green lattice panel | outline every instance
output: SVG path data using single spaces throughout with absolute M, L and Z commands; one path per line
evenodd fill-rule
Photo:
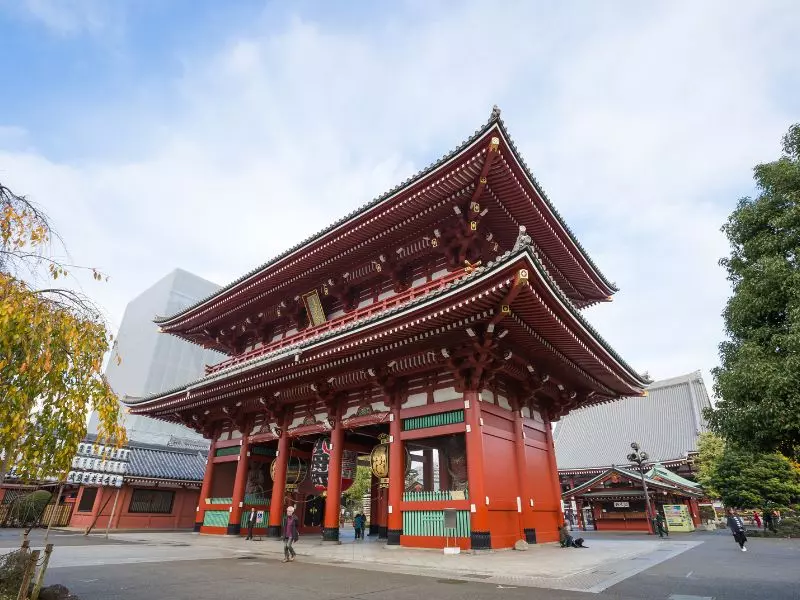
M 240 454 L 241 446 L 233 446 L 229 447 L 219 448 L 215 450 L 215 456 L 219 457 L 236 455 Z
M 414 536 L 442 537 L 454 535 L 451 531 L 445 532 L 444 525 L 444 511 L 403 511 L 403 534 Z M 455 532 L 455 537 L 470 537 L 470 512 L 466 511 L 456 511 L 457 519 L 457 526 Z
M 209 504 L 232 504 L 232 497 L 219 497 L 217 498 L 207 498 L 206 503 Z
M 276 449 L 271 447 L 257 446 L 251 446 L 250 451 L 251 455 L 256 455 L 260 456 L 273 457 L 277 455 Z
M 457 410 L 443 413 L 403 419 L 403 430 L 408 431 L 454 424 L 464 422 L 465 419 L 464 410 Z
M 270 498 L 268 497 L 258 495 L 250 494 L 245 497 L 244 504 L 247 505 L 261 505 L 265 504 L 268 506 L 270 502 Z
M 229 523 L 230 514 L 228 510 L 223 511 L 219 510 L 213 510 L 211 511 L 206 511 L 204 516 L 203 525 L 209 527 L 227 527 Z
M 414 502 L 421 502 L 444 501 L 459 499 L 467 499 L 469 498 L 467 490 L 460 492 L 455 492 L 447 490 L 442 490 L 438 491 L 403 492 L 403 501 Z M 454 499 L 454 495 L 459 497 Z

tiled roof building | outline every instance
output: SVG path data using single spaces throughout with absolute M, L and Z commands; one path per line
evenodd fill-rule
M 712 406 L 700 370 L 691 373 L 656 382 L 648 386 L 646 396 L 626 397 L 616 401 L 575 410 L 561 420 L 555 428 L 554 437 L 557 464 L 563 492 L 581 484 L 615 465 L 626 465 L 631 442 L 637 441 L 661 469 L 688 476 L 692 473 L 691 457 L 697 450 L 698 435 L 708 429 L 702 415 L 703 409 Z

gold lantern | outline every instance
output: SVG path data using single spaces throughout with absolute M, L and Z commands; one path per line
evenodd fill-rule
M 307 475 L 307 465 L 305 461 L 298 457 L 289 457 L 287 466 L 286 477 L 286 491 L 295 491 L 298 487 L 305 479 Z M 270 468 L 270 474 L 274 482 L 276 465 L 278 460 L 277 458 L 272 461 Z
M 382 433 L 379 437 L 380 443 L 373 448 L 370 454 L 370 464 L 372 473 L 379 481 L 380 487 L 388 487 L 389 481 L 389 442 L 390 436 Z M 407 448 L 404 447 L 405 463 L 404 474 L 407 475 L 410 467 L 410 455 Z

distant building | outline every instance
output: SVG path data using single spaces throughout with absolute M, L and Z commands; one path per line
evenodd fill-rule
M 697 443 L 700 433 L 707 431 L 707 425 L 702 415 L 703 409 L 712 406 L 700 372 L 696 372 L 656 382 L 648 386 L 646 396 L 627 397 L 611 402 L 573 411 L 558 423 L 553 434 L 559 478 L 565 499 L 572 498 L 571 490 L 581 491 L 586 483 L 612 471 L 616 467 L 628 468 L 627 455 L 631 452 L 630 444 L 636 440 L 648 454 L 651 464 L 657 464 L 661 472 L 667 471 L 691 480 L 694 476 L 693 459 L 697 452 Z M 595 516 L 586 506 L 584 516 L 589 523 Z M 675 481 L 686 481 L 678 477 Z
M 219 286 L 181 269 L 176 269 L 136 297 L 127 306 L 104 374 L 120 399 L 127 397 L 137 398 L 160 393 L 199 378 L 203 375 L 205 365 L 217 363 L 224 356 L 217 352 L 205 349 L 174 336 L 162 334 L 152 320 L 158 316 L 174 314 L 217 291 Z M 209 447 L 199 434 L 181 425 L 163 422 L 145 416 L 125 414 L 124 421 L 130 441 L 184 447 Z M 97 434 L 98 416 L 94 412 L 90 418 L 88 433 Z

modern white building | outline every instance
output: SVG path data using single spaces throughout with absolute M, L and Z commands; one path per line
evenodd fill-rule
M 201 377 L 207 364 L 214 364 L 225 357 L 221 354 L 190 343 L 179 338 L 161 333 L 153 321 L 154 317 L 172 315 L 217 291 L 219 286 L 181 269 L 176 269 L 136 297 L 127 306 L 105 372 L 110 385 L 119 397 L 141 397 L 162 392 Z M 124 421 L 130 441 L 178 446 L 208 446 L 198 434 L 182 426 L 163 422 L 143 416 L 124 414 Z M 92 413 L 88 430 L 90 434 L 97 432 L 97 413 Z

